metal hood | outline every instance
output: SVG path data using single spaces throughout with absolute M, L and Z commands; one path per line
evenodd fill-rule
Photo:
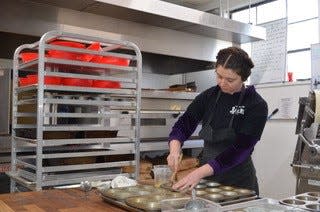
M 107 38 L 117 40 L 124 40 L 136 43 L 144 54 L 144 71 L 166 74 L 172 74 L 192 72 L 202 70 L 212 69 L 216 55 L 220 49 L 237 44 L 265 39 L 266 32 L 264 28 L 238 22 L 193 9 L 158 0 L 74 0 L 70 1 L 60 0 L 2 0 L 0 10 L 0 40 L 6 41 L 0 51 L 0 58 L 12 58 L 13 51 L 21 44 L 34 42 L 47 31 L 58 30 L 74 33 Z
M 190 33 L 209 37 L 221 40 L 233 42 L 238 44 L 243 43 L 257 41 L 262 39 L 266 39 L 266 32 L 265 28 L 235 21 L 201 11 L 174 4 L 158 0 L 74 0 L 70 2 L 62 0 L 32 0 L 35 2 L 43 3 L 75 10 L 92 13 L 135 22 L 171 29 Z

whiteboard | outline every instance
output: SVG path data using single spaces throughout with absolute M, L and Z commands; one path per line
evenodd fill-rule
M 251 50 L 251 56 L 255 66 L 252 70 L 250 81 L 251 84 L 256 84 L 274 82 L 282 82 L 285 80 L 286 66 L 287 39 L 287 19 L 281 19 L 274 21 L 259 25 L 266 28 L 266 35 L 267 39 L 264 41 L 259 41 L 252 43 Z

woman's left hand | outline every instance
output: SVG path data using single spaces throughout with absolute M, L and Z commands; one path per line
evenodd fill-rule
M 199 174 L 199 170 L 197 169 L 193 171 L 186 176 L 184 177 L 175 184 L 173 185 L 173 189 L 183 191 L 181 190 L 191 189 L 199 183 L 201 179 L 201 176 Z
M 175 184 L 174 184 L 172 188 L 176 190 L 180 190 L 180 191 L 188 189 L 190 190 L 196 186 L 200 181 L 203 178 L 208 176 L 213 175 L 214 172 L 212 168 L 207 164 L 206 164 L 193 171 L 184 177 Z

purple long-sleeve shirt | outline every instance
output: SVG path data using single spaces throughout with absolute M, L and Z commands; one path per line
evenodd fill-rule
M 211 159 L 208 163 L 213 169 L 215 174 L 218 174 L 224 172 L 241 163 L 247 159 L 251 154 L 255 145 L 258 141 L 258 138 L 254 138 L 251 136 L 238 133 L 236 137 L 235 143 L 229 147 L 215 158 Z M 199 121 L 192 117 L 192 115 L 186 113 L 180 117 L 173 127 L 171 132 L 169 136 L 169 141 L 173 140 L 177 140 L 181 142 L 181 145 L 183 145 L 184 141 L 188 139 L 192 134 L 196 128 L 199 123 Z

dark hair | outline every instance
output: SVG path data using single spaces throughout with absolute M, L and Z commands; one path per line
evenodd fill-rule
M 249 76 L 250 76 L 251 72 L 251 70 L 254 66 L 254 65 L 248 54 L 243 50 L 241 48 L 235 47 L 228 47 L 230 48 L 226 48 L 219 51 L 216 57 L 216 62 L 215 66 L 216 68 L 220 65 L 225 68 L 230 69 L 231 69 L 235 72 L 240 76 L 241 76 L 242 81 L 246 81 Z

